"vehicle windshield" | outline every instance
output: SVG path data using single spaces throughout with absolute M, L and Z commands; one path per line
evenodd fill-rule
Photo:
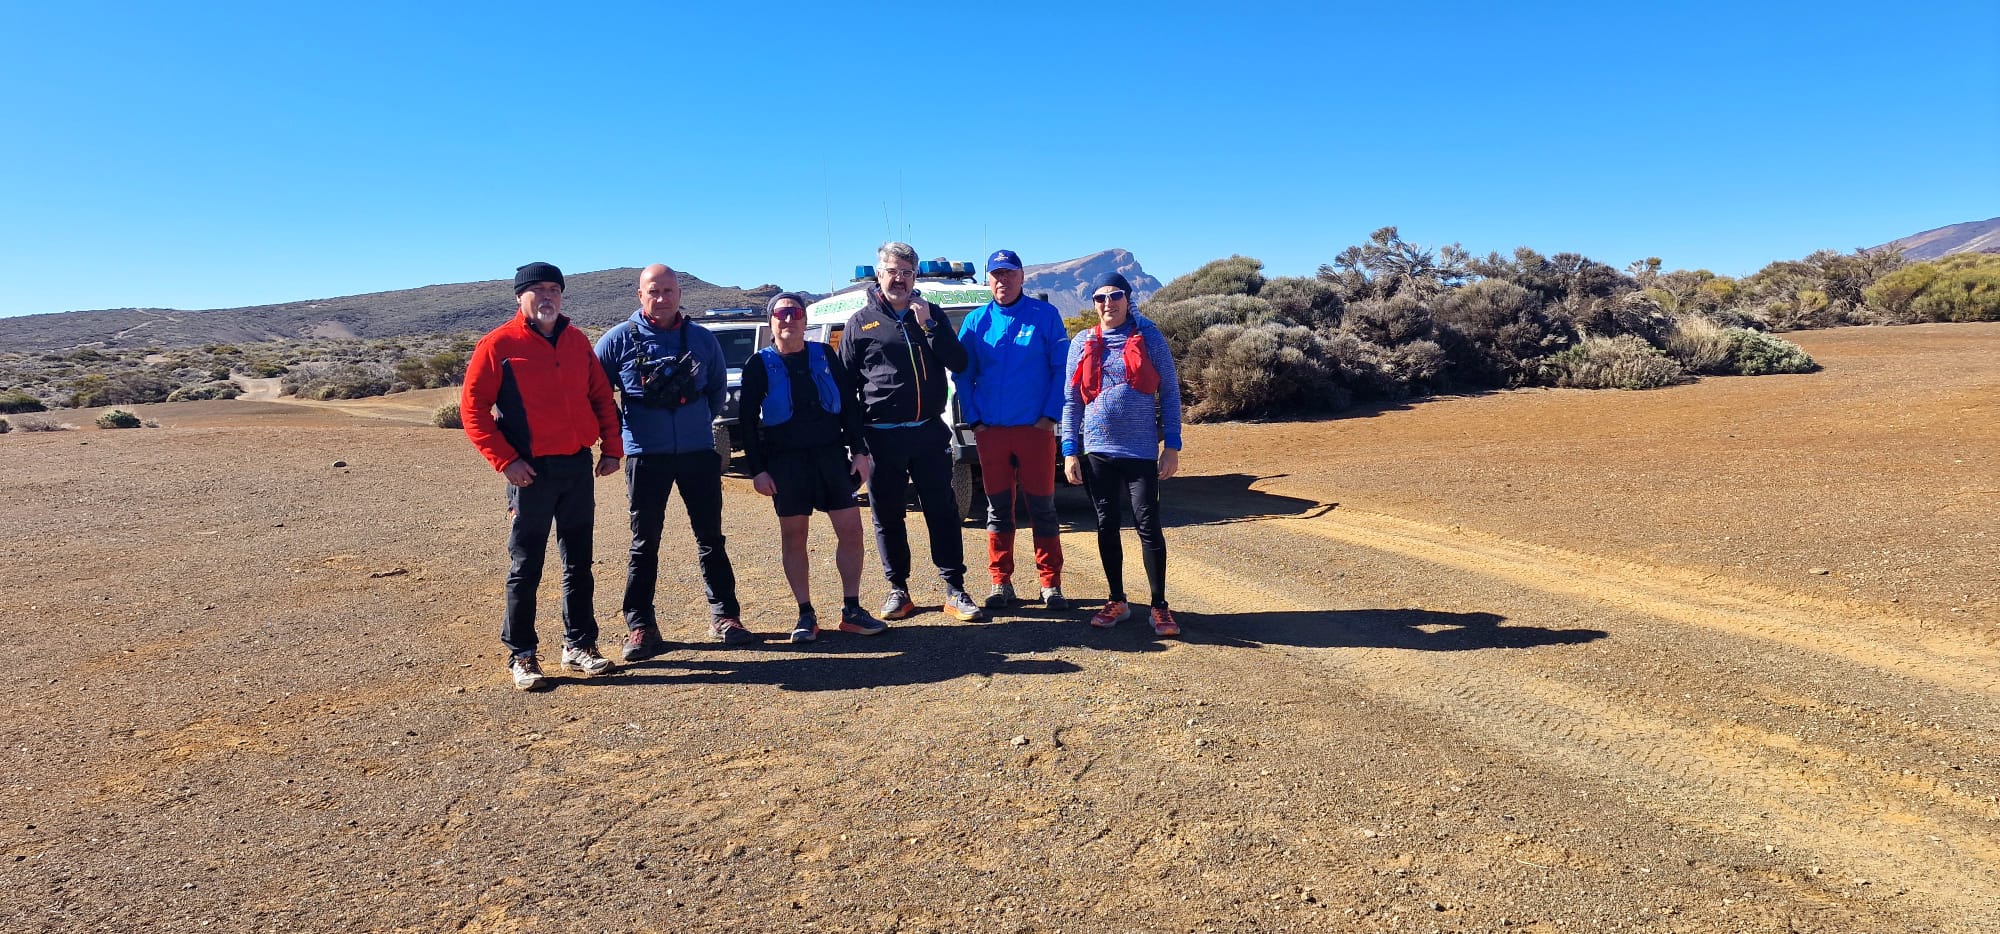
M 720 343 L 723 357 L 727 366 L 739 370 L 757 349 L 757 329 L 752 327 L 715 330 L 715 335 Z

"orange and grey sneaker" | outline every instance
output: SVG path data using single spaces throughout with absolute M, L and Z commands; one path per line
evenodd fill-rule
M 1130 617 L 1131 611 L 1129 604 L 1121 600 L 1109 600 L 1088 620 L 1092 626 L 1100 628 L 1110 628 Z
M 1151 609 L 1151 625 L 1155 635 L 1163 637 L 1179 636 L 1181 631 L 1179 626 L 1169 609 L 1165 606 L 1158 606 Z

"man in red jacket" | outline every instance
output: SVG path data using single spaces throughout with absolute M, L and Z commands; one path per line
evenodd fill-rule
M 531 690 L 542 684 L 535 627 L 537 595 L 552 524 L 563 563 L 563 616 L 565 635 L 561 666 L 589 676 L 607 672 L 612 665 L 597 650 L 598 629 L 593 610 L 592 539 L 594 512 L 593 479 L 617 473 L 623 453 L 619 420 L 610 383 L 594 355 L 590 339 L 560 314 L 565 280 L 557 266 L 538 262 L 519 267 L 514 281 L 518 315 L 481 338 L 469 362 L 460 403 L 465 432 L 480 452 L 506 478 L 512 523 L 509 539 L 510 562 L 501 639 L 510 651 L 509 669 L 516 689 Z M 592 470 L 591 445 L 602 442 L 602 456 Z

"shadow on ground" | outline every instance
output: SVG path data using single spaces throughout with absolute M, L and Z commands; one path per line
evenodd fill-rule
M 1582 644 L 1605 638 L 1609 633 L 1595 629 L 1552 629 L 1538 626 L 1504 625 L 1506 617 L 1484 612 L 1455 613 L 1417 609 L 1360 609 L 1204 615 L 1175 611 L 1185 630 L 1184 642 L 1242 647 L 1281 645 L 1309 648 L 1374 648 L 1425 651 L 1460 651 Z
M 1602 630 L 1506 626 L 1504 617 L 1488 613 L 1453 613 L 1413 609 L 1351 610 L 1213 615 L 1176 612 L 1185 632 L 1179 640 L 1154 637 L 1136 606 L 1133 618 L 1112 629 L 1097 629 L 1082 622 L 1088 606 L 1058 614 L 1031 608 L 1017 609 L 1000 622 L 985 624 L 900 624 L 873 638 L 825 631 L 817 642 L 796 646 L 778 640 L 743 649 L 678 645 L 660 657 L 620 667 L 618 675 L 591 679 L 553 678 L 551 686 L 608 687 L 671 684 L 768 684 L 795 691 L 850 690 L 943 682 L 971 675 L 1060 675 L 1082 671 L 1080 666 L 1064 659 L 1023 657 L 1076 648 L 1123 652 L 1163 652 L 1175 642 L 1236 648 L 1286 645 L 1307 648 L 1376 648 L 1427 651 L 1458 651 L 1580 644 L 1606 637 Z

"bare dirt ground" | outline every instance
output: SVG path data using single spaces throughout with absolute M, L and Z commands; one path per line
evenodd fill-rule
M 458 433 L 424 427 L 446 390 L 346 406 L 246 400 L 140 407 L 166 428 L 0 436 L 0 651 L 9 672 L 0 729 L 0 926 L 8 930 L 917 931 L 1990 931 L 2000 922 L 2000 579 L 2000 325 L 1952 325 L 1797 334 L 1824 373 L 1706 382 L 1654 393 L 1528 391 L 1436 400 L 1316 423 L 1203 426 L 1188 431 L 1187 476 L 1168 482 L 1171 597 L 1188 633 L 1178 642 L 1025 608 L 990 624 L 959 624 L 928 611 L 871 640 L 830 634 L 808 648 L 711 649 L 696 634 L 705 611 L 684 523 L 671 523 L 659 598 L 676 650 L 615 674 L 524 696 L 504 686 L 497 634 L 506 521 L 499 482 Z M 790 622 L 769 505 L 732 477 L 725 520 L 750 626 L 775 635 Z M 623 575 L 623 486 L 600 484 L 596 600 L 611 648 Z M 1105 593 L 1085 503 L 1065 490 L 1067 590 L 1091 607 Z M 821 527 L 815 586 L 823 608 L 838 594 Z M 552 579 L 544 584 L 544 645 L 558 640 Z

